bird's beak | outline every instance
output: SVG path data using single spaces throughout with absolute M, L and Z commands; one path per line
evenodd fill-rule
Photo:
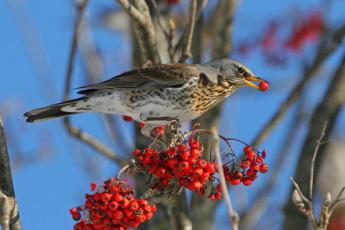
M 252 75 L 254 76 L 244 77 L 243 80 L 247 86 L 251 87 L 258 90 L 262 90 L 258 85 L 253 82 L 260 82 L 265 81 L 265 80 L 259 77 Z

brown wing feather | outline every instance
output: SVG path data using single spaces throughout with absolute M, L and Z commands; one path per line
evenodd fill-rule
M 115 89 L 113 88 L 121 89 L 142 88 L 144 89 L 157 88 L 176 87 L 182 85 L 188 81 L 192 77 L 198 77 L 198 67 L 195 65 L 191 65 L 176 63 L 174 64 L 167 64 L 145 68 L 136 69 L 122 74 L 100 83 L 84 86 L 78 89 L 83 89 L 77 93 L 86 94 L 97 90 L 104 89 Z

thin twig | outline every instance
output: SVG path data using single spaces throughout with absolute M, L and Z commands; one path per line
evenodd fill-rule
M 85 10 L 88 2 L 88 0 L 84 0 L 77 5 L 77 18 L 75 24 L 71 45 L 66 73 L 65 77 L 65 81 L 64 100 L 68 100 L 70 94 L 69 92 L 71 87 L 72 75 L 74 67 L 74 62 L 77 48 L 82 26 L 83 16 Z M 123 164 L 123 160 L 115 154 L 115 153 L 89 134 L 82 131 L 77 127 L 72 125 L 68 117 L 66 117 L 63 121 L 64 126 L 70 135 L 89 145 L 91 147 L 103 155 L 121 165 Z
M 299 194 L 302 199 L 306 204 L 310 206 L 311 202 L 310 201 L 302 192 L 299 185 L 298 184 L 292 177 L 289 177 L 289 178 L 293 184 L 293 185 Z
M 325 131 L 327 127 L 327 120 L 324 124 L 322 131 L 320 135 L 319 139 L 316 140 L 316 146 L 312 157 L 310 169 L 309 187 L 309 200 L 312 200 L 313 198 L 313 187 L 314 177 L 315 161 L 317 154 L 323 138 L 325 134 Z
M 341 199 L 341 197 L 345 190 L 345 187 L 342 187 L 342 188 L 338 194 L 337 197 L 330 206 L 330 210 L 331 209 L 339 202 L 343 201 L 345 199 Z
M 190 12 L 189 23 L 187 28 L 181 37 L 175 48 L 175 56 L 177 52 L 181 51 L 181 56 L 179 60 L 179 62 L 184 63 L 191 55 L 191 49 L 192 41 L 194 30 L 196 18 L 197 6 L 197 2 L 196 0 L 192 0 L 190 4 Z
M 228 212 L 229 218 L 231 222 L 232 230 L 238 230 L 239 222 L 239 216 L 238 214 L 233 208 L 230 197 L 227 187 L 223 169 L 220 151 L 219 150 L 219 139 L 218 132 L 216 128 L 213 128 L 212 133 L 213 131 L 213 151 L 215 152 L 217 164 L 218 164 L 218 171 L 221 185 Z

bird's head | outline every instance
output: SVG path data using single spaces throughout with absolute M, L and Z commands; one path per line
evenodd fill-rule
M 221 60 L 214 61 L 208 64 L 213 68 L 217 68 L 221 75 L 225 77 L 227 81 L 238 88 L 246 86 L 248 86 L 258 90 L 265 91 L 267 90 L 269 86 L 267 81 L 257 76 L 250 71 L 248 67 L 247 67 L 241 63 L 232 59 L 219 59 Z

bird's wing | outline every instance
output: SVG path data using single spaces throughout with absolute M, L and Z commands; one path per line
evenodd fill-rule
M 77 93 L 86 94 L 99 90 L 104 89 L 152 89 L 172 87 L 178 87 L 186 83 L 190 78 L 195 77 L 199 77 L 199 73 L 200 71 L 197 65 L 191 65 L 175 63 L 176 64 L 167 64 L 145 68 L 136 69 L 122 74 L 100 83 L 96 84 L 89 85 L 78 88 L 82 90 Z

